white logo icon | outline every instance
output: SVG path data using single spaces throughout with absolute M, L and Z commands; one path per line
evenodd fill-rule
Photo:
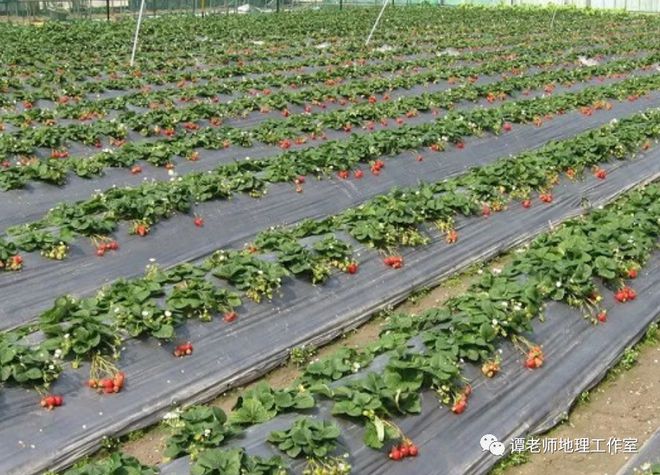
M 505 447 L 503 443 L 499 442 L 496 436 L 492 434 L 485 434 L 480 440 L 480 445 L 483 451 L 489 451 L 493 455 L 498 456 L 502 456 L 505 451 Z

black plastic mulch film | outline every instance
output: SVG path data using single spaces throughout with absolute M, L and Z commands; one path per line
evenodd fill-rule
M 537 208 L 523 215 L 516 206 L 487 220 L 473 219 L 459 221 L 460 242 L 449 252 L 436 233 L 433 246 L 407 251 L 404 270 L 384 272 L 378 253 L 360 249 L 360 271 L 347 286 L 347 275 L 335 276 L 319 288 L 298 280 L 286 280 L 280 297 L 267 304 L 244 304 L 239 325 L 189 323 L 176 331 L 180 338 L 195 341 L 195 358 L 173 360 L 170 345 L 156 346 L 153 341 L 127 340 L 119 365 L 128 375 L 127 391 L 114 397 L 103 397 L 83 387 L 87 368 L 63 373 L 52 391 L 66 395 L 66 405 L 51 413 L 38 409 L 36 393 L 16 388 L 4 388 L 0 393 L 0 474 L 29 474 L 63 466 L 98 447 L 103 436 L 111 436 L 155 422 L 174 405 L 206 400 L 232 386 L 251 379 L 284 361 L 289 349 L 302 343 L 323 343 L 366 320 L 375 310 L 402 300 L 414 289 L 429 285 L 476 261 L 492 256 L 546 229 L 549 221 L 563 220 L 582 211 L 580 204 L 584 196 L 594 204 L 607 202 L 622 190 L 660 175 L 660 151 L 654 149 L 636 161 L 614 164 L 605 182 L 568 183 L 556 191 L 553 206 Z M 199 258 L 221 247 L 239 247 L 265 227 L 333 214 L 397 187 L 442 180 L 509 155 L 536 148 L 551 140 L 566 138 L 660 104 L 660 93 L 655 92 L 635 102 L 612 101 L 614 108 L 586 117 L 572 111 L 541 126 L 517 126 L 509 134 L 466 140 L 466 150 L 445 152 L 422 162 L 415 162 L 410 152 L 389 158 L 379 179 L 364 178 L 358 187 L 353 181 L 324 180 L 310 184 L 302 195 L 295 194 L 289 184 L 270 185 L 267 196 L 258 200 L 238 195 L 229 202 L 207 202 L 196 207 L 208 225 L 200 230 L 190 225 L 190 217 L 178 215 L 157 225 L 147 240 L 128 236 L 124 227 L 120 229 L 122 252 L 105 260 L 90 258 L 94 250 L 79 238 L 66 262 L 50 262 L 33 253 L 25 257 L 26 268 L 20 273 L 3 275 L 0 328 L 6 329 L 27 322 L 49 306 L 57 296 L 68 293 L 86 295 L 118 277 L 140 275 L 152 257 L 163 267 Z M 143 177 L 133 178 L 123 170 L 108 170 L 105 176 L 89 181 L 73 178 L 63 189 L 33 182 L 27 189 L 3 193 L 3 197 L 14 201 L 15 206 L 0 208 L 1 227 L 40 217 L 56 201 L 85 198 L 93 189 L 126 182 L 138 183 Z M 447 411 L 440 406 L 428 417 L 404 419 L 402 426 L 420 434 L 415 440 L 436 439 L 435 432 L 446 433 L 428 425 Z M 354 453 L 354 473 L 379 473 L 386 468 L 380 453 L 364 449 Z M 455 446 L 429 449 L 447 457 L 468 453 L 469 440 L 458 440 Z M 476 473 L 482 468 L 473 455 L 465 455 L 461 471 L 444 473 Z M 344 436 L 350 447 L 361 447 L 359 428 L 345 426 Z M 216 151 L 202 167 L 229 161 L 234 157 Z M 165 473 L 189 473 L 185 459 L 164 468 Z M 272 155 L 275 149 L 270 146 L 240 151 L 241 155 Z M 501 389 L 508 386 L 507 375 L 486 384 Z M 253 442 L 243 439 L 238 443 L 263 450 L 256 434 Z M 579 90 L 594 83 L 589 81 L 570 88 L 556 88 L 556 92 Z M 247 431 L 257 434 L 270 424 L 280 424 L 284 417 Z M 431 121 L 431 114 L 421 114 L 409 124 Z M 167 179 L 161 169 L 150 169 L 151 177 Z M 420 466 L 414 473 L 440 473 Z M 443 466 L 429 458 L 427 468 Z M 426 399 L 424 407 L 432 407 L 435 401 Z M 404 95 L 424 92 L 414 89 Z M 344 138 L 339 132 L 328 135 Z
M 634 160 L 617 162 L 607 167 L 608 179 L 561 183 L 555 191 L 553 205 L 538 205 L 528 212 L 516 204 L 488 219 L 478 218 L 457 220 L 460 242 L 449 249 L 437 232 L 431 245 L 406 251 L 404 269 L 384 271 L 379 253 L 359 249 L 360 272 L 356 276 L 336 275 L 323 286 L 315 287 L 298 279 L 287 280 L 282 287 L 282 296 L 268 303 L 245 305 L 238 325 L 224 325 L 220 322 L 186 324 L 178 336 L 195 342 L 195 354 L 192 358 L 176 359 L 171 357 L 172 345 L 156 346 L 153 341 L 126 340 L 119 365 L 127 374 L 127 390 L 114 397 L 103 397 L 84 387 L 86 368 L 64 372 L 51 391 L 65 395 L 66 405 L 53 412 L 42 411 L 35 403 L 39 397 L 33 392 L 15 388 L 2 389 L 0 398 L 0 473 L 24 475 L 61 467 L 98 447 L 104 435 L 114 436 L 155 422 L 175 404 L 205 401 L 231 387 L 254 378 L 284 361 L 290 348 L 305 343 L 325 342 L 366 320 L 374 311 L 402 300 L 413 290 L 432 284 L 469 264 L 495 255 L 547 229 L 549 224 L 583 213 L 585 200 L 594 205 L 604 204 L 626 189 L 660 176 L 660 149 L 654 148 Z M 479 472 L 488 462 L 468 456 L 462 461 L 453 459 L 469 449 L 471 441 L 458 437 L 452 444 L 429 450 L 444 454 L 443 461 L 424 462 L 429 470 L 444 463 L 461 473 Z M 428 416 L 402 421 L 403 429 L 414 434 L 424 450 L 426 444 L 445 436 L 445 430 L 429 424 L 435 419 Z M 546 385 L 554 385 L 554 371 L 543 371 L 531 386 L 542 388 L 547 409 L 561 406 L 560 394 L 567 403 L 571 395 Z M 575 351 L 589 346 L 574 344 L 588 337 L 569 325 L 562 332 L 544 337 L 547 325 L 539 328 L 540 341 L 552 348 L 553 337 L 563 347 L 575 345 Z M 636 323 L 623 329 L 612 326 L 597 334 L 599 341 L 615 347 L 638 335 Z M 639 287 L 640 297 L 635 305 L 648 306 L 654 311 L 626 307 L 631 315 L 639 315 L 640 328 L 646 327 L 658 307 L 652 296 Z M 359 465 L 372 459 L 366 448 L 354 453 L 357 473 L 377 473 L 384 470 L 385 459 L 373 458 L 374 467 Z M 517 393 L 506 375 L 487 384 L 489 391 L 474 391 L 486 397 L 498 386 Z M 572 383 L 581 386 L 591 379 L 582 367 Z M 509 424 L 515 424 L 513 416 L 527 413 L 519 405 L 511 405 Z M 490 424 L 487 417 L 478 417 L 481 427 L 504 429 L 507 425 Z M 460 425 L 482 413 L 476 398 L 471 413 Z M 558 369 L 560 375 L 569 370 L 561 364 Z M 436 404 L 436 414 L 448 411 Z M 542 423 L 547 425 L 552 418 L 548 415 Z M 423 407 L 434 407 L 428 399 Z M 529 412 L 538 416 L 539 408 Z M 571 388 L 563 382 L 558 387 Z M 489 147 L 497 147 L 495 139 Z M 495 414 L 505 413 L 501 407 Z M 558 357 L 557 362 L 570 359 Z
M 643 444 L 638 453 L 633 454 L 625 465 L 617 473 L 617 475 L 640 475 L 644 473 L 643 470 L 647 470 L 655 464 L 660 466 L 660 428 L 658 428 L 647 441 Z
M 348 453 L 353 475 L 385 474 L 392 475 L 458 475 L 487 473 L 501 458 L 482 448 L 480 442 L 483 435 L 492 434 L 510 451 L 514 440 L 541 433 L 560 422 L 579 395 L 599 381 L 627 347 L 640 339 L 650 323 L 657 321 L 660 314 L 660 255 L 655 254 L 634 284 L 640 298 L 624 306 L 615 303 L 610 292 L 604 292 L 604 305 L 608 310 L 608 325 L 595 327 L 584 319 L 579 312 L 565 305 L 554 302 L 547 306 L 545 323 L 535 322 L 533 336 L 535 342 L 542 344 L 546 361 L 541 369 L 531 372 L 521 366 L 519 353 L 508 343 L 502 347 L 502 373 L 492 379 L 485 378 L 476 367 L 466 365 L 464 375 L 472 381 L 473 389 L 469 409 L 459 417 L 440 404 L 431 390 L 422 394 L 422 414 L 393 420 L 419 448 L 421 456 L 395 463 L 389 460 L 385 450 L 376 451 L 363 446 L 363 426 L 330 415 L 332 404 L 323 400 L 311 415 L 338 423 L 342 431 L 336 452 L 339 456 Z M 281 454 L 265 440 L 272 431 L 287 429 L 298 414 L 284 414 L 266 423 L 248 428 L 243 437 L 230 441 L 226 447 L 243 447 L 252 455 L 267 457 Z M 187 475 L 189 471 L 189 458 L 182 458 L 161 467 L 161 475 Z M 658 436 L 641 447 L 638 461 L 657 458 Z M 623 434 L 602 433 L 597 437 L 606 440 L 611 437 L 622 438 Z M 294 473 L 301 473 L 303 462 L 298 462 L 292 466 Z M 377 371 L 373 364 L 366 371 Z

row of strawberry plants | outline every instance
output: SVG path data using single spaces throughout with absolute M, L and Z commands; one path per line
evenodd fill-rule
M 227 470 L 229 461 L 234 460 L 236 474 L 241 466 L 240 457 L 247 457 L 243 449 L 222 450 L 221 446 L 250 426 L 263 423 L 282 413 L 309 409 L 323 399 L 332 404 L 332 415 L 364 424 L 364 444 L 375 449 L 390 446 L 388 457 L 395 461 L 420 454 L 418 448 L 390 419 L 422 412 L 421 391 L 434 391 L 440 404 L 448 405 L 454 414 L 460 415 L 467 409 L 473 386 L 462 374 L 465 363 L 480 364 L 485 377 L 495 377 L 502 367 L 496 348 L 508 340 L 522 353 L 524 366 L 531 370 L 541 368 L 545 362 L 542 346 L 525 337 L 532 329 L 532 322 L 542 316 L 549 301 L 563 302 L 583 312 L 595 323 L 607 321 L 598 283 L 625 293 L 631 301 L 636 293 L 627 285 L 653 254 L 659 236 L 660 186 L 653 185 L 629 193 L 605 209 L 566 223 L 554 232 L 542 235 L 515 255 L 514 260 L 499 273 L 487 273 L 465 293 L 448 301 L 443 307 L 430 309 L 419 315 L 398 314 L 391 317 L 376 342 L 359 349 L 342 349 L 308 366 L 301 377 L 287 389 L 274 389 L 262 384 L 242 394 L 228 417 L 219 407 L 194 406 L 168 414 L 165 422 L 172 428 L 165 453 L 166 457 L 191 456 L 191 474 L 235 473 Z M 330 458 L 340 431 L 334 424 L 300 417 L 287 430 L 270 433 L 267 440 L 290 458 L 309 456 L 306 473 L 350 473 L 350 465 L 344 460 L 340 472 L 334 471 L 342 460 Z M 390 354 L 385 368 L 342 384 L 342 377 L 365 370 L 375 356 L 384 353 Z M 270 468 L 261 473 L 288 473 L 285 462 L 279 457 L 266 462 Z M 424 344 L 423 350 L 413 350 L 405 343 L 419 334 Z M 611 270 L 622 265 L 630 270 L 625 280 Z M 139 466 L 140 470 L 156 470 L 126 458 L 127 463 Z M 81 474 L 75 469 L 64 475 Z M 97 469 L 108 462 L 96 462 Z M 319 466 L 329 469 L 314 472 Z M 126 457 L 117 453 L 114 459 Z
M 281 121 L 266 121 L 249 130 L 230 127 L 202 130 L 197 123 L 189 121 L 184 123 L 183 129 L 189 133 L 180 134 L 176 137 L 177 131 L 171 127 L 161 131 L 160 126 L 150 126 L 144 133 L 165 133 L 169 140 L 165 142 L 153 142 L 124 146 L 111 153 L 104 152 L 88 157 L 71 157 L 64 161 L 58 158 L 48 160 L 20 160 L 13 169 L 9 161 L 5 163 L 4 175 L 0 176 L 0 181 L 7 188 L 24 185 L 28 179 L 42 179 L 62 185 L 69 169 L 79 176 L 88 178 L 103 171 L 105 166 L 133 166 L 135 162 L 124 156 L 147 157 L 167 166 L 172 165 L 168 157 L 180 152 L 183 143 L 189 149 L 209 140 L 225 145 L 238 141 L 243 147 L 252 146 L 254 139 L 268 144 L 277 143 L 284 149 L 290 148 L 294 142 L 300 144 L 307 142 L 307 137 L 301 134 L 311 133 L 313 137 L 324 137 L 324 129 L 331 128 L 351 131 L 353 126 L 364 124 L 364 129 L 373 130 L 377 120 L 385 127 L 387 119 L 397 118 L 397 123 L 403 123 L 403 116 L 410 118 L 421 112 L 443 108 L 449 109 L 462 100 L 476 101 L 483 98 L 491 102 L 504 99 L 515 91 L 527 91 L 544 85 L 547 92 L 551 92 L 556 83 L 569 84 L 599 76 L 617 77 L 635 68 L 647 68 L 653 61 L 653 57 L 630 61 L 618 61 L 602 66 L 567 71 L 563 70 L 539 73 L 531 76 L 516 77 L 482 86 L 468 85 L 435 93 L 426 93 L 413 97 L 402 97 L 395 101 L 388 101 L 388 94 L 380 104 L 373 94 L 367 101 L 344 110 L 322 113 L 311 113 L 311 107 L 307 106 L 305 112 Z M 195 115 L 202 114 L 211 116 L 212 127 L 218 126 L 221 122 L 214 108 L 205 105 L 185 111 Z M 190 119 L 184 112 L 173 116 L 169 111 L 154 117 L 142 116 L 142 121 L 146 123 L 159 122 L 158 117 L 177 122 Z M 125 135 L 126 128 L 119 126 L 114 129 Z M 189 159 L 194 159 L 198 152 L 188 153 Z M 57 157 L 63 154 L 62 150 L 56 150 Z M 158 151 L 155 156 L 149 151 Z M 32 129 L 39 135 L 38 129 Z
M 506 159 L 453 180 L 406 190 L 398 190 L 336 216 L 320 221 L 308 221 L 295 228 L 263 231 L 244 251 L 218 251 L 199 265 L 182 264 L 165 271 L 151 265 L 143 278 L 127 281 L 122 279 L 103 289 L 96 296 L 79 300 L 68 297 L 58 298 L 53 307 L 39 316 L 39 328 L 47 339 L 36 347 L 20 343 L 26 329 L 2 333 L 2 380 L 10 383 L 46 386 L 59 374 L 61 358 L 72 358 L 76 367 L 81 360 L 92 360 L 94 372 L 100 364 L 114 375 L 119 371 L 110 363 L 100 363 L 117 357 L 122 334 L 134 337 L 145 335 L 167 340 L 175 338 L 175 327 L 192 318 L 208 321 L 217 313 L 224 313 L 224 321 L 231 324 L 237 317 L 236 309 L 241 303 L 240 295 L 216 286 L 206 279 L 208 274 L 227 282 L 258 303 L 264 297 L 270 299 L 287 275 L 305 276 L 313 282 L 323 283 L 333 267 L 352 274 L 359 271 L 350 246 L 331 235 L 337 230 L 345 229 L 357 240 L 391 253 L 397 245 L 422 245 L 429 240 L 417 230 L 423 222 L 438 222 L 451 235 L 450 225 L 455 214 L 473 215 L 500 209 L 511 199 L 528 199 L 531 191 L 541 191 L 547 194 L 561 172 L 575 178 L 584 169 L 594 167 L 613 156 L 619 158 L 649 144 L 648 139 L 660 137 L 660 111 L 656 110 L 586 133 L 571 140 L 556 143 L 514 159 Z M 626 275 L 630 268 L 623 264 L 610 269 L 612 279 Z M 315 235 L 325 235 L 311 246 L 302 245 L 300 240 Z M 275 253 L 276 262 L 259 259 L 255 253 Z M 389 256 L 384 262 L 392 267 L 397 267 Z M 163 309 L 157 301 L 164 296 L 166 305 Z M 94 384 L 104 378 L 92 377 Z M 399 257 L 399 268 L 404 262 Z
M 436 151 L 442 150 L 450 141 L 461 145 L 463 137 L 491 131 L 498 133 L 510 128 L 511 123 L 524 123 L 577 107 L 589 107 L 595 103 L 603 105 L 602 100 L 640 94 L 657 88 L 660 76 L 654 75 L 643 78 L 634 78 L 613 86 L 588 88 L 579 92 L 505 104 L 496 108 L 451 113 L 434 123 L 417 126 L 405 126 L 393 131 L 381 131 L 363 136 L 354 135 L 347 141 L 331 141 L 313 149 L 286 152 L 274 160 L 246 161 L 218 167 L 210 173 L 192 173 L 171 182 L 147 182 L 136 188 L 116 188 L 96 195 L 91 199 L 74 204 L 62 203 L 55 207 L 40 221 L 12 227 L 7 230 L 11 240 L 3 240 L 1 251 L 14 257 L 19 249 L 28 252 L 39 250 L 47 257 L 65 257 L 61 251 L 74 236 L 106 239 L 122 220 L 133 220 L 132 232 L 142 236 L 148 234 L 151 226 L 177 212 L 189 212 L 197 202 L 229 198 L 234 192 L 247 192 L 256 196 L 263 194 L 266 183 L 295 180 L 300 189 L 305 175 L 340 169 L 340 177 L 349 177 L 348 171 L 359 163 L 372 161 L 372 172 L 377 175 L 385 164 L 378 157 L 426 147 Z M 5 265 L 5 270 L 17 270 L 16 268 Z
M 293 87 L 301 87 L 325 82 L 342 80 L 441 64 L 448 66 L 459 60 L 482 61 L 503 56 L 508 56 L 515 53 L 500 50 L 487 53 L 471 52 L 462 54 L 459 58 L 448 56 L 440 57 L 423 57 L 392 59 L 371 64 L 365 60 L 351 61 L 329 66 L 323 70 L 306 73 L 283 75 L 282 71 L 294 73 L 307 65 L 302 61 L 290 64 L 287 69 L 273 73 L 268 70 L 260 72 L 261 76 L 254 78 L 248 76 L 251 72 L 238 67 L 229 74 L 225 72 L 227 68 L 180 73 L 180 77 L 172 78 L 171 88 L 152 91 L 150 87 L 171 83 L 160 79 L 151 83 L 144 77 L 122 79 L 119 86 L 117 79 L 100 80 L 89 84 L 86 88 L 67 88 L 63 97 L 61 88 L 50 88 L 46 86 L 22 95 L 15 95 L 13 101 L 20 100 L 26 108 L 25 116 L 34 120 L 40 119 L 40 109 L 32 109 L 33 103 L 40 99 L 48 99 L 58 102 L 52 111 L 63 117 L 76 118 L 76 112 L 85 106 L 95 104 L 112 109 L 122 109 L 128 104 L 142 106 L 175 98 L 183 94 L 189 100 L 195 97 L 210 97 L 215 94 L 254 90 L 273 89 L 286 86 Z M 81 99 L 85 94 L 123 89 L 137 89 L 136 92 L 109 99 Z M 610 49 L 595 49 L 601 54 L 610 54 Z M 11 105 L 11 97 L 7 97 L 4 105 Z M 637 46 L 626 42 L 632 52 Z M 193 86 L 199 82 L 205 82 L 199 86 Z M 240 79 L 227 79 L 236 76 Z
M 316 88 L 302 91 L 288 92 L 284 91 L 257 97 L 246 97 L 227 103 L 204 103 L 184 109 L 166 110 L 153 110 L 143 114 L 129 111 L 111 119 L 100 119 L 88 124 L 74 124 L 63 126 L 56 125 L 54 118 L 45 118 L 47 127 L 28 127 L 13 133 L 4 134 L 0 141 L 0 153 L 9 154 L 29 155 L 38 147 L 57 149 L 65 146 L 69 142 L 81 142 L 90 146 L 99 143 L 102 136 L 117 139 L 125 138 L 128 130 L 135 130 L 147 136 L 161 135 L 161 127 L 170 130 L 178 123 L 187 123 L 196 131 L 200 126 L 194 122 L 203 119 L 215 119 L 219 123 L 223 118 L 242 115 L 252 111 L 267 110 L 273 107 L 284 110 L 288 104 L 319 103 L 332 99 L 338 100 L 342 98 L 354 99 L 361 96 L 366 96 L 400 88 L 407 89 L 415 85 L 456 77 L 475 77 L 495 71 L 499 72 L 522 66 L 538 64 L 539 58 L 535 57 L 529 65 L 525 57 L 512 61 L 494 62 L 474 68 L 470 67 L 451 70 L 441 67 L 434 68 L 429 71 L 397 78 L 357 81 L 344 85 Z M 241 136 L 241 130 L 231 130 L 227 132 L 227 140 Z M 247 147 L 251 141 L 250 135 L 238 141 Z M 653 57 L 639 62 L 642 67 L 653 63 Z M 554 56 L 547 56 L 540 60 L 541 64 L 553 60 Z M 20 123 L 25 124 L 23 118 L 19 117 Z
M 77 55 L 74 63 L 67 68 L 59 68 L 61 72 L 70 74 L 75 71 L 80 69 L 84 70 L 87 76 L 92 76 L 98 73 L 99 67 L 97 64 L 88 69 L 85 66 L 90 63 L 90 59 L 94 62 L 99 60 L 102 56 L 105 61 L 113 58 L 112 54 L 109 58 L 99 55 L 97 51 L 91 50 L 97 54 L 84 56 L 85 54 Z M 241 47 L 236 49 L 237 52 L 246 53 L 258 59 L 268 60 L 275 56 L 280 52 L 288 55 L 287 51 L 290 47 L 287 45 L 282 45 L 281 43 L 276 47 L 269 46 L 268 48 L 264 48 L 260 53 L 260 48 L 245 49 L 244 43 L 241 39 Z M 568 36 L 570 35 L 574 41 L 582 36 L 583 38 L 583 42 L 587 43 L 584 38 L 590 33 L 597 30 L 595 29 L 595 25 L 589 24 L 589 28 L 576 28 L 571 31 L 566 31 L 561 28 L 557 28 L 557 37 Z M 240 54 L 231 53 L 232 46 L 227 47 L 229 48 L 218 51 L 217 49 L 213 49 L 212 54 L 212 58 L 219 56 L 218 60 L 221 62 L 230 61 L 241 61 L 242 59 Z M 400 35 L 397 39 L 399 43 L 404 43 L 404 52 L 408 52 L 414 49 L 413 48 L 407 49 L 406 44 L 408 43 L 412 45 L 419 44 L 420 37 L 415 40 L 408 40 L 408 36 L 416 36 L 417 32 L 407 27 L 404 35 Z M 157 69 L 174 69 L 181 68 L 181 64 L 173 60 L 169 65 L 167 60 L 161 62 L 153 48 L 154 44 L 150 44 L 150 54 L 158 59 L 156 59 L 157 65 L 161 67 Z M 464 40 L 466 39 L 458 39 L 459 42 L 462 41 L 462 46 L 472 45 L 481 43 L 492 44 L 495 42 L 495 36 L 490 36 L 484 40 L 474 39 Z M 405 18 L 410 21 L 412 17 L 419 16 L 419 11 L 414 15 L 410 15 L 409 12 L 402 13 L 396 15 L 392 15 L 390 22 L 390 28 L 392 28 L 392 21 L 400 20 L 401 18 Z M 51 28 L 47 28 L 48 34 L 50 36 L 57 35 L 59 34 L 68 36 L 70 32 L 55 31 Z M 615 31 L 622 30 L 624 29 L 619 25 L 613 25 L 607 25 L 607 29 L 614 35 Z M 426 28 L 437 28 L 437 25 L 428 22 L 427 18 L 422 17 L 420 20 L 425 23 Z M 201 55 L 204 56 L 203 49 L 211 46 L 198 42 L 197 42 L 195 46 L 202 51 Z M 167 41 L 168 46 L 167 50 L 167 54 L 171 59 L 172 55 L 172 41 Z M 462 32 L 459 33 L 454 30 L 451 36 L 456 36 L 460 38 L 470 37 Z M 22 41 L 16 41 L 19 51 L 24 52 L 24 46 L 20 43 L 25 43 L 25 39 L 23 37 Z M 307 46 L 307 52 L 310 57 L 314 57 L 315 48 Z M 103 43 L 100 49 L 102 51 L 110 44 L 114 47 L 118 43 L 112 42 L 110 43 Z M 290 57 L 295 57 L 304 52 L 300 50 L 290 52 Z M 506 34 L 506 28 L 502 26 L 498 27 L 498 34 Z M 422 38 L 431 37 L 431 31 L 425 31 Z M 645 28 L 641 28 L 642 25 L 638 25 L 637 29 L 631 30 L 643 32 Z M 40 67 L 49 66 L 48 62 L 42 61 L 39 65 Z M 20 72 L 25 75 L 26 69 L 24 62 Z M 586 19 L 577 17 L 574 17 L 581 22 L 587 24 Z M 159 29 L 165 29 L 166 25 L 158 24 L 156 28 Z M 531 22 L 522 29 L 523 30 L 531 28 L 532 22 Z M 540 17 L 534 15 L 532 16 L 535 21 L 539 21 Z M 228 51 L 231 52 L 224 58 L 222 58 L 222 54 Z M 145 66 L 145 70 L 148 70 L 148 67 L 152 62 L 150 57 L 150 61 Z M 217 31 L 224 31 L 224 29 L 220 29 L 212 32 L 215 34 L 212 36 L 217 36 Z M 486 14 L 477 12 L 477 17 L 482 17 Z M 341 52 L 335 48 L 331 51 L 336 54 Z M 80 29 L 72 31 L 72 33 L 80 34 Z M 113 64 L 112 61 L 110 68 L 120 66 L 117 64 Z M 90 42 L 95 43 L 96 38 L 92 37 Z M 463 20 L 459 17 L 454 17 L 453 20 Z M 210 24 L 213 20 L 208 20 L 204 23 Z M 342 31 L 343 38 L 346 38 L 346 33 Z M 149 41 L 148 33 L 144 41 Z M 6 54 L 11 55 L 11 49 L 9 49 Z M 7 62 L 11 64 L 11 57 L 9 57 Z M 54 70 L 58 64 L 54 61 Z M 68 83 L 62 83 L 63 86 L 67 87 Z M 609 39 L 606 35 L 602 35 L 603 38 Z M 54 44 L 62 44 L 62 42 L 54 42 Z M 547 34 L 543 34 L 539 37 L 545 37 Z M 451 43 L 451 37 L 446 40 Z M 512 40 L 511 44 L 516 44 L 516 42 Z M 127 25 L 123 23 L 122 27 L 126 27 Z M 180 31 L 175 30 L 175 33 L 180 33 Z M 291 39 L 286 43 L 291 44 Z M 38 83 L 32 86 L 38 87 Z M 327 32 L 327 27 L 323 30 Z M 114 36 L 116 31 L 112 31 Z M 643 25 L 647 28 L 648 28 L 648 25 Z M 320 17 L 320 13 L 316 15 Z M 309 32 L 313 34 L 317 32 Z M 447 32 L 443 32 L 445 36 Z M 46 50 L 49 48 L 41 48 Z M 183 20 L 179 19 L 180 23 Z M 45 43 L 41 42 L 42 46 Z M 82 28 L 83 31 L 86 28 Z M 577 35 L 578 38 L 574 37 Z
M 149 82 L 141 86 L 140 91 L 110 99 L 96 100 L 81 100 L 86 91 L 68 88 L 63 96 L 61 87 L 46 92 L 42 90 L 31 91 L 30 96 L 17 97 L 13 100 L 21 100 L 27 109 L 23 114 L 3 119 L 21 125 L 26 119 L 37 120 L 51 119 L 57 117 L 76 118 L 91 112 L 99 113 L 98 107 L 114 109 L 124 108 L 128 104 L 143 106 L 183 97 L 188 102 L 197 97 L 210 97 L 222 93 L 232 93 L 236 91 L 264 90 L 287 86 L 294 88 L 326 82 L 335 82 L 352 78 L 358 79 L 366 76 L 433 66 L 449 66 L 460 59 L 464 61 L 500 61 L 506 58 L 512 59 L 521 55 L 525 56 L 538 55 L 544 52 L 556 53 L 569 43 L 554 43 L 545 41 L 543 44 L 517 51 L 505 50 L 486 53 L 471 52 L 463 54 L 459 57 L 445 56 L 395 60 L 389 60 L 374 65 L 364 62 L 343 64 L 341 67 L 304 74 L 285 76 L 278 74 L 269 74 L 255 79 L 242 77 L 238 80 L 228 81 L 211 72 L 204 72 L 203 77 L 198 74 L 187 74 L 175 83 L 177 87 L 151 91 Z M 592 56 L 620 54 L 626 52 L 639 51 L 639 45 L 634 41 L 616 43 L 610 46 L 589 48 L 580 52 L 567 52 L 567 58 L 575 58 L 580 55 Z M 35 100 L 46 97 L 57 102 L 56 108 L 48 110 L 32 109 Z M 110 89 L 102 80 L 93 84 L 101 90 Z M 181 87 L 201 81 L 206 81 L 204 85 L 197 86 Z M 557 54 L 555 61 L 562 56 Z

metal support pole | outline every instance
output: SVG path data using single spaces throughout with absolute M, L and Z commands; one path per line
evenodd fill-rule
M 388 4 L 388 0 L 384 0 L 382 8 L 375 22 L 367 39 L 365 43 L 365 46 L 367 46 L 371 40 L 372 36 L 375 31 L 380 20 Z
M 145 0 L 141 0 L 141 4 L 138 17 L 135 34 L 130 62 L 130 67 L 133 67 L 134 65 L 135 58 L 140 28 L 142 20 L 145 4 Z
M 279 13 L 280 11 L 280 0 L 276 0 L 276 12 Z
M 343 0 L 339 0 L 339 9 L 342 10 L 343 8 Z
M 110 21 L 110 0 L 106 0 L 106 13 L 107 21 Z

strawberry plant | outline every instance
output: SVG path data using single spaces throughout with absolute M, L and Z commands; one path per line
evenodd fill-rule
M 39 327 L 47 339 L 43 342 L 44 347 L 52 351 L 59 350 L 63 357 L 72 356 L 76 367 L 82 359 L 90 359 L 94 356 L 100 354 L 110 355 L 116 357 L 119 351 L 120 339 L 115 327 L 106 322 L 105 314 L 97 306 L 97 300 L 93 298 L 85 298 L 78 300 L 69 296 L 57 299 L 53 307 L 40 315 L 39 320 Z
M 33 346 L 24 341 L 24 335 L 17 331 L 0 333 L 0 382 L 28 386 L 42 386 L 47 388 L 51 382 L 57 378 L 61 370 L 60 362 L 55 357 L 44 345 Z
M 176 413 L 174 417 L 167 418 L 166 422 L 172 429 L 172 434 L 168 440 L 164 454 L 167 458 L 172 459 L 184 455 L 190 455 L 193 460 L 207 449 L 215 448 L 226 439 L 234 436 L 238 433 L 237 429 L 228 424 L 226 414 L 218 407 L 192 406 L 184 410 Z
M 117 452 L 115 452 L 107 458 L 99 461 L 90 462 L 81 466 L 71 468 L 62 473 L 62 475 L 116 475 L 122 473 L 134 475 L 156 475 L 160 472 L 157 468 L 144 465 L 136 458 Z
M 241 305 L 240 298 L 236 294 L 217 287 L 205 280 L 202 279 L 198 280 L 185 280 L 174 285 L 173 289 L 166 301 L 168 307 L 171 311 L 175 319 L 180 319 L 197 318 L 203 321 L 210 321 L 213 313 L 222 313 L 230 311 Z
M 22 258 L 18 255 L 16 246 L 14 243 L 6 241 L 0 237 L 0 270 L 9 271 L 13 271 L 20 270 L 22 266 Z
M 280 287 L 282 278 L 289 274 L 287 270 L 280 265 L 259 259 L 245 252 L 229 251 L 218 251 L 209 259 L 212 266 L 212 274 L 218 278 L 226 280 L 240 290 L 246 291 L 246 296 L 259 303 L 263 297 L 272 299 L 274 291 Z
M 245 474 L 258 475 L 285 475 L 289 473 L 280 457 L 272 457 L 267 459 L 257 456 L 251 456 L 246 453 L 244 449 L 229 449 L 225 450 L 217 449 L 210 449 L 202 452 L 192 465 L 190 469 L 190 475 L 241 475 Z
M 250 425 L 262 423 L 271 419 L 280 413 L 288 411 L 308 409 L 314 407 L 315 403 L 313 396 L 302 387 L 297 389 L 274 390 L 263 383 L 247 391 L 239 397 L 229 417 L 229 421 L 233 424 L 240 425 Z
M 308 417 L 302 417 L 295 420 L 289 429 L 282 431 L 277 431 L 273 432 L 269 435 L 267 440 L 290 457 L 295 458 L 302 456 L 315 457 L 324 457 L 333 452 L 336 446 L 336 441 L 341 434 L 340 430 L 335 424 L 322 420 L 318 421 Z

